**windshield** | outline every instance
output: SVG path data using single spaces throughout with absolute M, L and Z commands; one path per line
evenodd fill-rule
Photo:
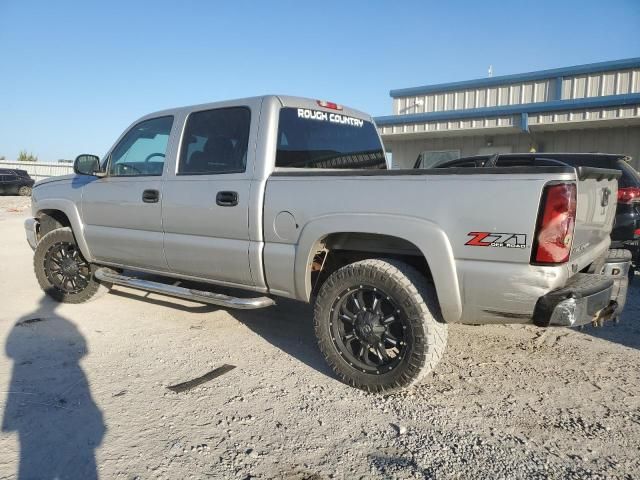
M 373 123 L 338 113 L 302 108 L 282 108 L 280 111 L 276 163 L 276 167 L 299 168 L 351 169 L 386 169 L 386 162 L 384 152 L 375 127 Z

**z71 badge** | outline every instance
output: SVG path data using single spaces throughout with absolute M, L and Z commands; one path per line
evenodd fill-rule
M 474 237 L 464 244 L 470 246 L 508 248 L 519 248 L 523 249 L 527 247 L 526 234 L 508 233 L 478 232 L 469 232 L 468 235 Z

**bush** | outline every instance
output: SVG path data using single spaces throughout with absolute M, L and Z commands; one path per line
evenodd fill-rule
M 20 152 L 17 160 L 21 162 L 36 162 L 38 159 L 38 157 L 30 153 L 29 154 L 24 150 Z

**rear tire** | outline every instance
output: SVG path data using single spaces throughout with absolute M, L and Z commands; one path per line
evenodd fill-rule
M 444 354 L 447 337 L 447 325 L 442 321 L 435 290 L 418 271 L 403 262 L 392 260 L 369 259 L 350 264 L 334 272 L 321 287 L 315 302 L 314 321 L 319 347 L 328 363 L 342 381 L 357 388 L 372 392 L 394 392 L 418 383 L 434 368 Z
M 37 245 L 34 256 L 34 269 L 37 280 L 44 292 L 55 300 L 65 303 L 82 303 L 98 297 L 109 291 L 109 286 L 102 284 L 95 279 L 94 274 L 97 267 L 87 262 L 77 246 L 74 235 L 70 228 L 64 227 L 52 231 L 43 236 Z
M 18 191 L 18 195 L 23 196 L 31 196 L 32 192 L 32 188 L 27 186 L 21 186 Z

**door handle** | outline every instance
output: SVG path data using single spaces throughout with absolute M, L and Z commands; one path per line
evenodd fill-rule
M 219 191 L 216 196 L 216 201 L 217 205 L 226 207 L 230 206 L 234 206 L 238 205 L 238 193 L 233 191 Z
M 142 195 L 142 199 L 144 203 L 157 203 L 159 200 L 159 191 L 157 190 L 144 190 Z

